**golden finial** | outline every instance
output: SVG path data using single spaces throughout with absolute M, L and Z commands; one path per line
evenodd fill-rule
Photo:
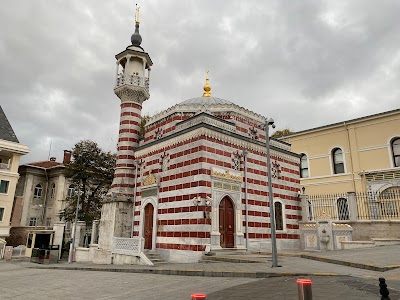
M 140 22 L 140 8 L 136 3 L 136 10 L 135 17 L 135 21 L 138 25 Z
M 209 79 L 208 75 L 209 71 L 207 71 L 206 74 L 206 83 L 203 88 L 204 92 L 203 93 L 203 97 L 211 97 L 212 95 L 210 91 L 211 91 L 211 86 L 209 84 Z

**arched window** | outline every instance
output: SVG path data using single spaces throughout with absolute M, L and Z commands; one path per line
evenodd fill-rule
M 395 138 L 391 143 L 392 154 L 393 156 L 394 167 L 400 167 L 400 138 Z
M 42 196 L 42 186 L 39 184 L 38 183 L 35 187 L 34 192 L 34 199 L 40 199 Z
M 55 195 L 55 185 L 53 182 L 51 189 L 50 195 L 50 199 L 54 199 Z
M 335 148 L 334 150 L 333 148 L 332 154 L 333 166 L 334 174 L 339 174 L 344 173 L 344 164 L 343 153 L 341 149 L 339 148 Z
M 281 202 L 276 202 L 274 203 L 275 221 L 275 226 L 276 230 L 284 230 L 283 206 Z
M 338 219 L 341 220 L 349 220 L 349 209 L 347 199 L 343 198 L 339 198 L 337 201 Z
M 71 197 L 73 196 L 75 191 L 74 189 L 74 185 L 70 184 L 72 185 L 69 185 L 67 195 L 67 197 Z
M 308 178 L 309 176 L 309 170 L 308 163 L 308 159 L 306 154 L 301 154 L 300 163 L 300 177 L 303 178 Z

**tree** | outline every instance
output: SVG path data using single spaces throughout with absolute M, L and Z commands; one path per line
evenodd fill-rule
M 101 201 L 106 194 L 110 187 L 113 179 L 116 155 L 109 152 L 105 152 L 98 146 L 96 142 L 88 140 L 84 140 L 76 143 L 72 151 L 72 158 L 71 163 L 67 165 L 64 171 L 65 176 L 69 179 L 74 188 L 74 192 L 71 196 L 66 198 L 67 204 L 64 215 L 66 220 L 73 220 L 75 216 L 76 207 L 78 196 L 80 192 L 79 219 L 90 223 L 95 219 L 99 219 L 101 212 Z
M 149 114 L 141 117 L 140 127 L 139 134 L 139 139 L 142 140 L 144 139 L 145 133 L 145 128 L 146 124 L 150 118 Z
M 282 137 L 293 133 L 295 132 L 293 132 L 289 129 L 282 129 L 284 130 L 279 130 L 275 131 L 272 135 L 273 138 L 277 138 Z

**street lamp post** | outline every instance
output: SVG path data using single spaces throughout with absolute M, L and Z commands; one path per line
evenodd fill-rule
M 271 170 L 270 147 L 269 126 L 275 128 L 274 120 L 270 117 L 266 122 L 265 126 L 266 138 L 267 165 L 268 181 L 269 206 L 270 208 L 270 217 L 271 237 L 272 259 L 272 267 L 278 267 L 277 254 L 276 238 L 275 215 L 273 200 L 272 181 Z
M 79 205 L 80 201 L 80 190 L 81 182 L 79 182 L 78 189 L 78 193 L 77 204 L 75 214 L 75 218 L 73 232 L 71 239 L 70 246 L 69 254 L 68 259 L 68 263 L 72 263 L 73 257 L 73 253 L 75 249 L 75 244 L 76 230 L 78 218 Z

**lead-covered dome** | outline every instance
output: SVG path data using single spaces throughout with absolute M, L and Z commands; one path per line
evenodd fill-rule
M 220 105 L 224 105 L 235 104 L 227 100 L 215 97 L 196 97 L 194 98 L 189 99 L 177 104 L 177 106 L 184 106 L 203 105 L 207 106 Z

